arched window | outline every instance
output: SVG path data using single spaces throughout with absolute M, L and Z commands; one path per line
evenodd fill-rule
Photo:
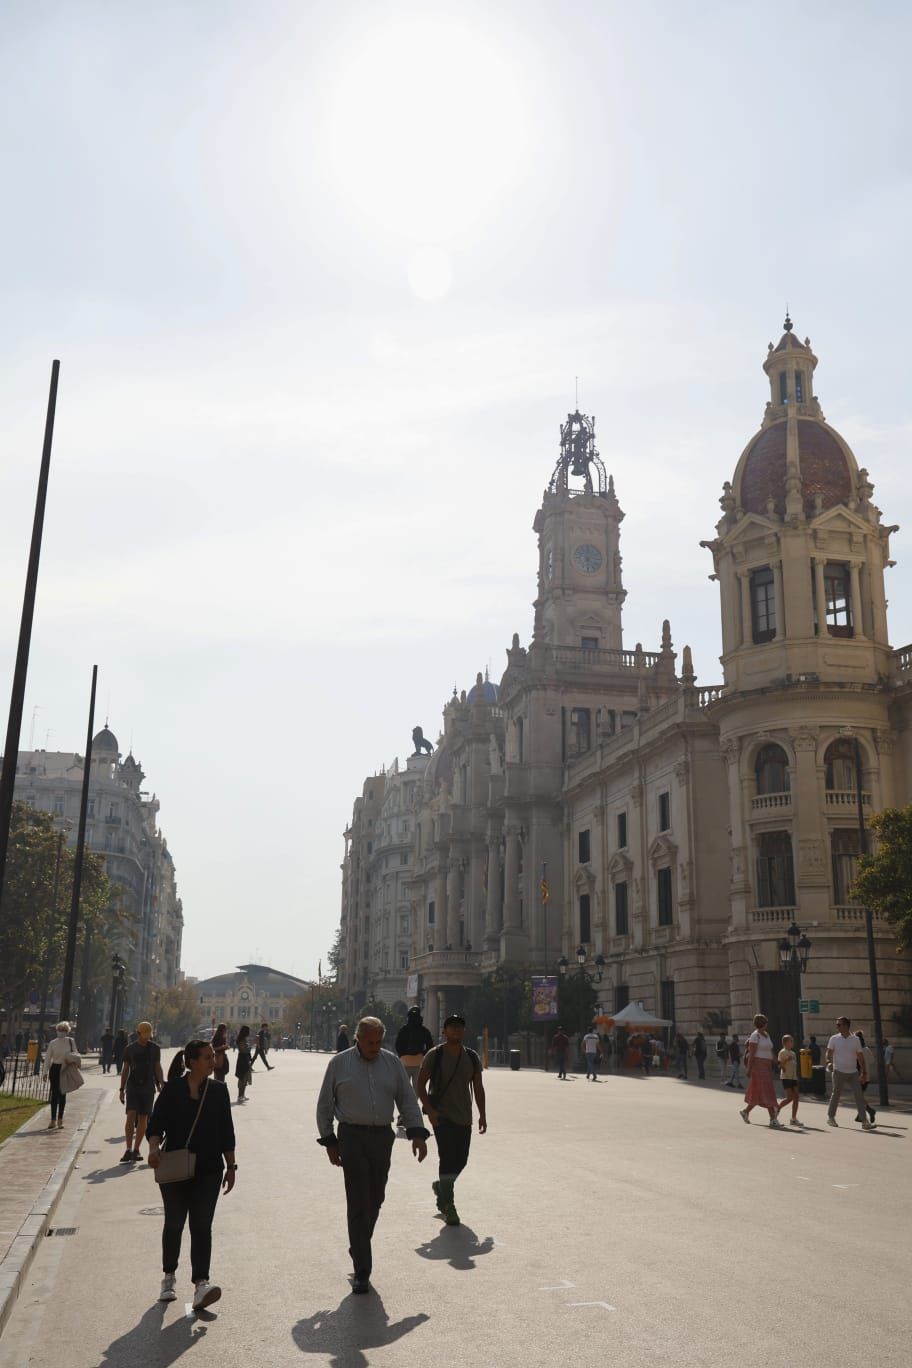
M 855 753 L 854 744 L 848 739 L 842 738 L 833 741 L 828 747 L 825 753 L 825 786 L 827 790 L 848 792 L 856 789 Z
M 758 796 L 763 795 L 786 793 L 790 791 L 790 779 L 787 754 L 780 745 L 772 743 L 762 746 L 757 754 L 755 765 L 756 791 Z

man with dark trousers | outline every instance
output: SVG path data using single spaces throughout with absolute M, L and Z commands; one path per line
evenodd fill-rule
M 429 1133 L 424 1127 L 418 1103 L 402 1063 L 395 1054 L 382 1048 L 385 1029 L 379 1018 L 367 1016 L 357 1023 L 354 1047 L 334 1055 L 327 1067 L 317 1104 L 318 1143 L 325 1147 L 331 1164 L 342 1167 L 345 1184 L 350 1255 L 353 1263 L 352 1293 L 369 1293 L 372 1268 L 371 1239 L 384 1198 L 394 1138 L 392 1123 L 395 1106 L 404 1120 L 413 1152 L 420 1164 L 426 1156 Z
M 250 1061 L 251 1069 L 255 1061 L 260 1057 L 267 1070 L 271 1071 L 274 1066 L 269 1065 L 267 1057 L 271 1042 L 271 1032 L 270 1034 L 268 1023 L 263 1022 L 256 1038 L 256 1049 Z
M 481 1063 L 476 1052 L 463 1045 L 466 1025 L 464 1018 L 455 1014 L 446 1018 L 444 1025 L 444 1041 L 425 1056 L 418 1079 L 418 1096 L 434 1130 L 439 1159 L 439 1179 L 433 1186 L 439 1210 L 448 1226 L 461 1224 L 454 1204 L 454 1187 L 456 1180 L 467 1164 L 472 1133 L 472 1095 L 477 1106 L 479 1134 L 487 1132 L 486 1105 Z

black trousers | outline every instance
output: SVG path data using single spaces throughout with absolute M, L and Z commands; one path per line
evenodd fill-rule
M 49 1068 L 51 1120 L 63 1119 L 66 1103 L 66 1095 L 61 1093 L 59 1085 L 62 1065 L 53 1063 Z
M 350 1253 L 356 1276 L 369 1277 L 372 1267 L 371 1239 L 384 1198 L 395 1134 L 390 1127 L 362 1127 L 340 1122 L 338 1129 L 339 1150 L 345 1182 Z
M 178 1266 L 183 1230 L 189 1216 L 191 1256 L 191 1275 L 194 1282 L 209 1279 L 212 1240 L 211 1229 L 222 1181 L 222 1172 L 216 1172 L 197 1176 L 187 1181 L 163 1184 L 159 1188 L 164 1208 L 164 1225 L 162 1237 L 162 1265 L 164 1274 L 174 1274 Z
M 471 1126 L 457 1125 L 441 1117 L 434 1131 L 438 1150 L 439 1166 L 439 1180 L 446 1182 L 453 1183 L 466 1166 L 468 1161 L 472 1132 Z

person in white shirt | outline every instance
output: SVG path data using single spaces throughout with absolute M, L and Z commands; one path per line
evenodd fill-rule
M 66 1095 L 60 1091 L 60 1077 L 62 1065 L 72 1057 L 78 1059 L 75 1044 L 70 1036 L 70 1022 L 62 1021 L 56 1025 L 56 1036 L 48 1046 L 42 1068 L 42 1077 L 48 1077 L 50 1084 L 50 1096 L 51 1118 L 47 1129 L 63 1129 L 63 1119 L 66 1103 Z
M 747 1043 L 745 1068 L 748 1075 L 748 1085 L 745 1097 L 746 1107 L 739 1112 L 746 1124 L 750 1124 L 749 1115 L 754 1106 L 766 1107 L 770 1117 L 769 1124 L 770 1128 L 782 1128 L 778 1118 L 778 1103 L 772 1076 L 772 1064 L 774 1056 L 773 1044 L 768 1032 L 768 1018 L 762 1014 L 756 1014 L 753 1019 L 755 1029 L 749 1037 Z
M 597 1063 L 600 1050 L 600 1039 L 593 1027 L 583 1038 L 582 1043 L 583 1051 L 585 1055 L 587 1080 L 591 1077 L 592 1081 L 597 1081 Z
M 837 1032 L 831 1036 L 827 1044 L 826 1055 L 827 1066 L 832 1069 L 832 1089 L 828 1110 L 828 1126 L 837 1127 L 836 1113 L 843 1088 L 849 1086 L 852 1090 L 857 1109 L 856 1120 L 860 1121 L 864 1129 L 869 1130 L 876 1124 L 868 1120 L 862 1086 L 868 1080 L 867 1067 L 863 1051 L 857 1036 L 850 1031 L 851 1023 L 849 1018 L 842 1016 L 836 1020 Z

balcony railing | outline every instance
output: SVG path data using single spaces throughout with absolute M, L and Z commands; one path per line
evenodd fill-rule
M 834 910 L 836 920 L 841 921 L 862 921 L 864 918 L 864 907 L 854 904 L 835 905 Z M 873 915 L 876 920 L 880 917 L 880 913 L 873 910 Z
M 697 690 L 698 700 L 698 706 L 702 708 L 716 701 L 723 696 L 725 689 L 724 685 L 699 687 Z
M 790 809 L 792 805 L 792 796 L 790 792 L 759 795 L 752 799 L 752 811 L 758 811 L 781 809 Z
M 826 794 L 826 806 L 857 808 L 858 798 L 857 791 L 853 789 L 845 790 L 837 790 L 827 789 Z M 863 806 L 870 807 L 871 801 L 870 793 L 862 791 L 861 797 Z
M 751 920 L 755 923 L 772 923 L 790 921 L 796 916 L 796 906 L 788 906 L 786 907 L 754 908 L 751 913 Z
M 660 654 L 655 652 L 621 650 L 608 648 L 561 647 L 550 647 L 550 658 L 554 665 L 582 669 L 597 668 L 623 671 L 652 669 L 660 659 Z

